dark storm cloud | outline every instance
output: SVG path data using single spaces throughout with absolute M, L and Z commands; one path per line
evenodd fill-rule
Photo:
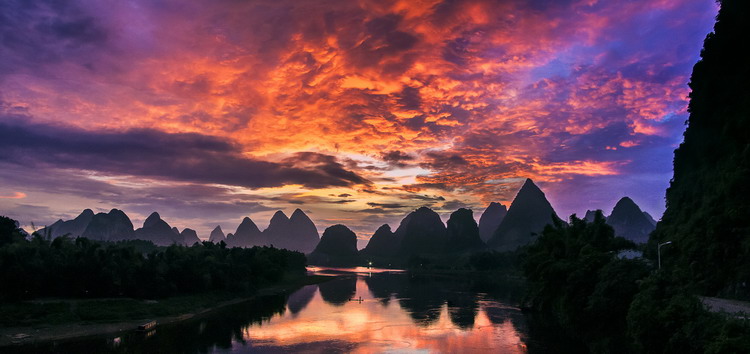
M 397 57 L 397 63 L 389 63 L 381 67 L 385 73 L 395 73 L 402 72 L 409 67 L 415 58 L 402 54 L 415 46 L 419 39 L 411 34 L 397 29 L 402 18 L 398 15 L 392 14 L 381 17 L 375 18 L 366 22 L 365 27 L 366 39 L 350 51 L 349 58 L 353 64 L 363 67 L 372 67 L 377 66 L 382 63 L 385 59 Z
M 466 167 L 469 163 L 464 158 L 456 154 L 441 152 L 428 152 L 422 155 L 425 161 L 420 164 L 421 167 L 434 170 L 441 170 L 454 169 L 458 167 Z
M 432 202 L 444 201 L 445 199 L 444 197 L 440 196 L 432 196 L 424 195 L 412 194 L 410 195 L 406 195 L 399 197 L 400 199 L 411 200 L 418 200 Z
M 0 147 L 5 153 L 0 156 L 0 161 L 22 165 L 39 170 L 50 167 L 90 170 L 113 174 L 163 178 L 180 181 L 226 184 L 252 188 L 272 187 L 290 184 L 298 184 L 313 188 L 332 186 L 349 186 L 370 183 L 355 173 L 347 170 L 332 156 L 309 152 L 298 153 L 280 162 L 260 161 L 243 156 L 237 146 L 220 138 L 191 133 L 171 134 L 155 130 L 141 129 L 119 132 L 90 132 L 70 127 L 30 124 L 6 117 L 0 124 Z
M 395 150 L 391 151 L 385 152 L 381 155 L 381 159 L 389 164 L 390 166 L 403 168 L 408 166 L 408 162 L 412 161 L 416 159 L 414 156 L 407 154 L 399 150 Z
M 366 204 L 374 208 L 393 209 L 405 208 L 409 206 L 401 204 L 395 203 L 381 203 L 369 202 Z

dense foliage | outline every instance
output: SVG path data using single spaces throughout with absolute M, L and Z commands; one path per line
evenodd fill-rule
M 750 128 L 750 43 L 746 38 L 750 30 L 750 2 L 741 0 L 723 0 L 714 30 L 706 39 L 700 60 L 694 67 L 690 84 L 691 88 L 688 125 L 684 135 L 684 141 L 674 153 L 674 176 L 666 195 L 667 209 L 651 238 L 648 250 L 655 252 L 657 242 L 673 241 L 672 245 L 663 249 L 665 265 L 671 265 L 680 270 L 680 282 L 692 283 L 697 291 L 707 295 L 750 299 L 750 197 L 750 145 L 748 139 Z
M 633 299 L 627 315 L 628 333 L 639 352 L 653 353 L 750 353 L 750 322 L 744 319 L 732 317 L 724 314 L 708 312 L 698 297 L 692 295 L 686 285 L 676 283 L 667 272 L 657 272 L 642 280 L 638 293 Z
M 646 276 L 650 268 L 642 259 L 623 259 L 616 257 L 619 251 L 636 247 L 632 242 L 620 237 L 615 237 L 613 228 L 606 224 L 604 217 L 599 210 L 593 222 L 589 223 L 572 215 L 569 225 L 562 222 L 546 227 L 536 242 L 527 248 L 523 263 L 524 272 L 527 277 L 529 289 L 529 305 L 546 321 L 565 330 L 569 337 L 579 339 L 604 352 L 618 351 L 628 345 L 625 320 L 630 303 L 638 290 L 637 280 Z
M 99 243 L 83 238 L 72 239 L 63 237 L 50 240 L 36 234 L 29 240 L 12 236 L 18 233 L 14 223 L 14 229 L 3 228 L 0 240 L 13 239 L 0 245 L 0 298 L 9 300 L 26 299 L 51 296 L 56 297 L 109 297 L 126 296 L 140 298 L 154 298 L 216 290 L 248 291 L 279 280 L 286 272 L 304 274 L 306 259 L 302 253 L 268 247 L 240 248 L 226 248 L 224 244 L 216 245 L 208 242 L 190 247 L 176 246 L 155 249 L 144 254 L 142 242 Z M 0 217 L 0 224 L 5 225 L 10 218 Z
M 558 331 L 557 336 L 566 341 L 565 346 L 578 345 L 593 352 L 608 353 L 623 353 L 638 352 L 657 353 L 748 352 L 750 348 L 750 323 L 708 312 L 698 298 L 690 293 L 689 285 L 676 283 L 667 272 L 655 270 L 653 264 L 641 258 L 627 259 L 618 256 L 619 251 L 635 247 L 630 241 L 614 236 L 614 231 L 606 222 L 599 211 L 595 218 L 592 224 L 572 216 L 569 225 L 560 222 L 546 228 L 535 243 L 526 248 L 523 258 L 523 268 L 528 281 L 528 303 L 532 310 L 534 323 L 548 332 Z

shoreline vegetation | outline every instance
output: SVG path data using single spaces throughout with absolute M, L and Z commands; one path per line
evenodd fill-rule
M 157 327 L 172 325 L 209 316 L 221 310 L 266 296 L 292 293 L 303 286 L 322 283 L 337 277 L 332 275 L 295 275 L 285 277 L 281 282 L 259 289 L 252 294 L 237 294 L 222 292 L 172 297 L 159 300 L 144 300 L 128 298 L 94 299 L 43 299 L 20 303 L 0 305 L 0 313 L 5 319 L 14 312 L 28 310 L 36 306 L 45 313 L 46 317 L 37 319 L 24 326 L 7 326 L 4 322 L 0 328 L 0 348 L 90 337 L 116 334 L 136 331 L 139 325 L 149 321 L 157 321 Z M 85 320 L 80 317 L 76 320 L 72 315 L 75 311 L 87 308 L 88 315 Z M 152 311 L 144 312 L 143 307 L 152 307 Z M 132 316 L 127 319 L 122 316 Z
M 53 239 L 36 233 L 30 236 L 24 234 L 15 220 L 0 216 L 0 308 L 0 346 L 73 338 L 135 329 L 138 325 L 155 320 L 161 325 L 179 322 L 264 295 L 285 292 L 304 285 L 323 281 L 329 278 L 307 275 L 305 254 L 272 247 L 230 248 L 224 243 L 196 243 L 189 247 L 178 245 L 165 247 L 142 241 L 103 242 L 80 238 L 58 237 Z

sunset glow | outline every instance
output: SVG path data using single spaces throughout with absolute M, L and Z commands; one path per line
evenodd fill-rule
M 599 208 L 609 212 L 619 198 L 628 195 L 655 217 L 664 211 L 664 192 L 672 175 L 672 155 L 684 132 L 690 72 L 718 9 L 713 0 L 563 1 L 408 0 L 370 1 L 148 1 L 108 2 L 82 0 L 67 2 L 2 2 L 0 9 L 0 210 L 24 224 L 48 225 L 59 218 L 70 219 L 89 206 L 96 211 L 123 208 L 138 226 L 155 209 L 173 226 L 195 228 L 203 240 L 217 223 L 232 233 L 243 216 L 250 216 L 263 230 L 274 210 L 304 209 L 320 230 L 335 223 L 346 223 L 363 242 L 384 222 L 394 226 L 407 212 L 426 204 L 443 215 L 463 206 L 473 208 L 475 219 L 491 200 L 508 205 L 525 178 L 535 179 L 561 217 Z M 355 329 L 357 316 L 352 312 L 343 328 Z M 285 332 L 263 327 L 280 337 Z
M 265 346 L 295 348 L 314 348 L 321 343 L 350 343 L 347 352 L 358 353 L 377 353 L 385 351 L 412 352 L 484 352 L 525 353 L 525 343 L 509 318 L 495 324 L 488 316 L 486 308 L 489 304 L 480 303 L 470 328 L 461 328 L 452 322 L 448 306 L 442 305 L 434 322 L 416 325 L 406 309 L 395 297 L 385 304 L 374 297 L 361 277 L 356 284 L 356 291 L 353 297 L 362 301 L 348 301 L 339 306 L 326 303 L 315 285 L 310 286 L 299 293 L 313 292 L 308 304 L 299 313 L 291 314 L 289 308 L 284 315 L 276 316 L 261 324 L 252 324 L 243 329 L 242 340 L 251 342 L 252 347 Z M 517 309 L 511 308 L 510 312 L 521 312 Z M 237 340 L 234 345 L 243 347 Z

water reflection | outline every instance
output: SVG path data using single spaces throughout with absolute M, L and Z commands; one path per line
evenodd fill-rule
M 275 351 L 338 352 L 375 353 L 388 351 L 407 352 L 496 352 L 520 353 L 526 351 L 523 317 L 518 309 L 486 298 L 481 294 L 465 291 L 470 285 L 466 279 L 442 278 L 373 272 L 354 274 L 320 284 L 306 307 L 295 316 L 284 315 L 271 318 L 268 322 L 248 325 L 243 331 L 241 340 L 237 340 L 231 348 L 233 352 Z
M 294 317 L 309 304 L 315 294 L 317 290 L 317 285 L 309 285 L 303 287 L 289 296 L 287 302 L 287 307 Z
M 396 273 L 361 271 L 347 274 L 342 270 L 333 270 L 340 278 L 316 285 L 306 286 L 287 296 L 269 296 L 231 307 L 205 318 L 171 326 L 160 326 L 155 334 L 149 337 L 135 333 L 119 334 L 115 336 L 55 343 L 51 345 L 19 348 L 19 352 L 39 352 L 196 353 L 295 352 L 318 353 L 344 352 L 365 353 L 396 352 L 490 352 L 517 353 L 526 352 L 526 331 L 524 317 L 518 309 L 469 290 L 473 285 L 469 279 L 428 276 L 415 276 L 405 273 Z
M 329 304 L 336 306 L 341 306 L 345 304 L 354 297 L 357 289 L 357 281 L 356 277 L 341 277 L 336 279 L 322 283 L 318 285 L 320 294 L 323 300 Z

